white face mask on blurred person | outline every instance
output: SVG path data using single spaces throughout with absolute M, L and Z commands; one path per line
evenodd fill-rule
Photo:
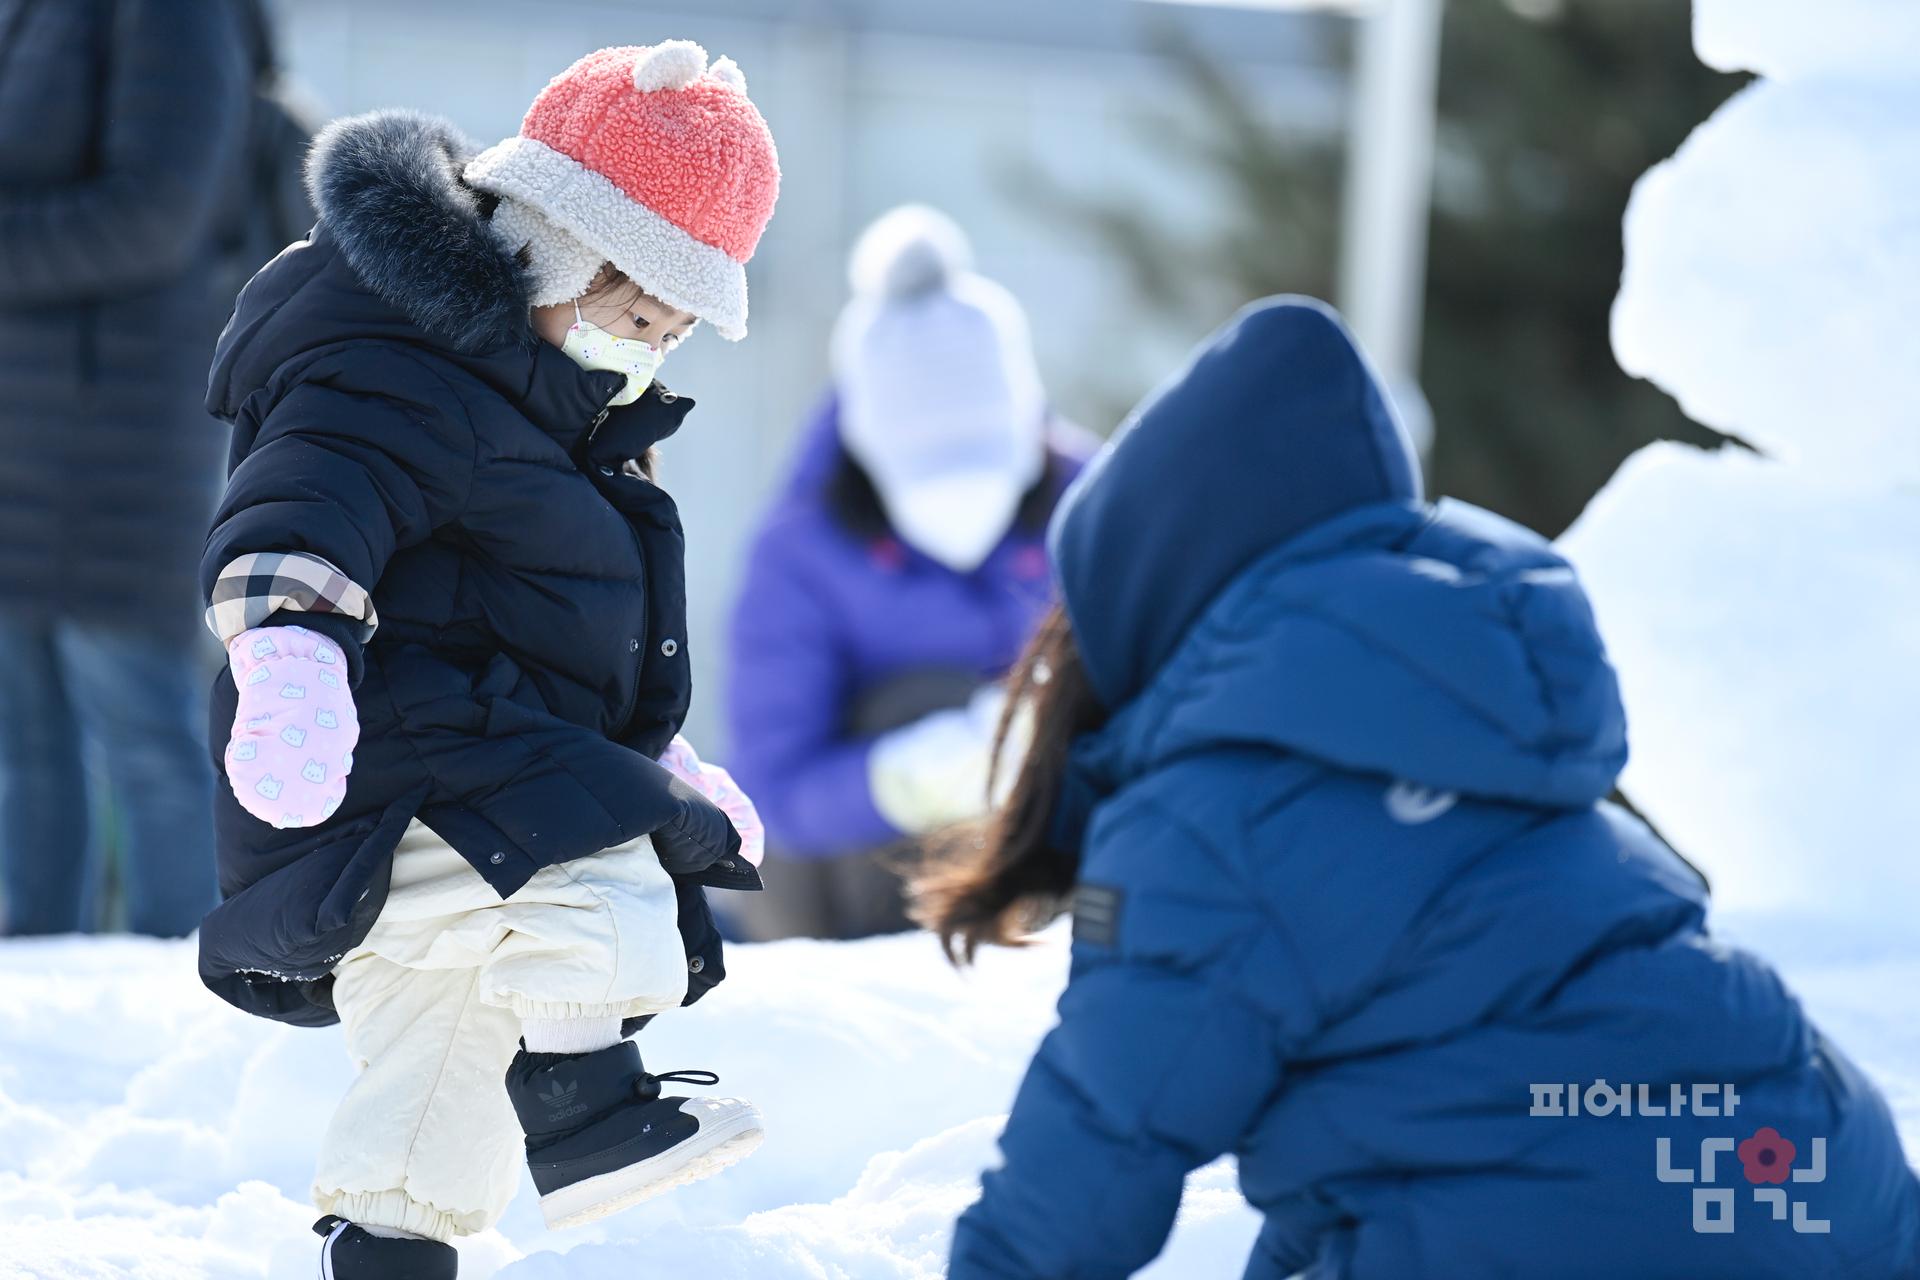
M 969 573 L 980 566 L 1007 535 L 1026 491 L 1015 477 L 986 471 L 937 476 L 915 484 L 896 486 L 891 494 L 876 480 L 888 518 L 901 539 L 956 573 Z
M 842 442 L 872 480 L 890 524 L 903 541 L 956 572 L 968 574 L 980 566 L 1007 535 L 1026 494 L 1044 473 L 1046 460 L 1043 411 L 1036 402 L 1015 408 L 987 397 L 977 403 L 960 394 L 936 409 L 923 406 L 885 414 L 842 412 Z

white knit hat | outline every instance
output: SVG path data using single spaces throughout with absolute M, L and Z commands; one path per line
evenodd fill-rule
M 1044 472 L 1046 404 L 1024 312 L 1009 291 L 971 271 L 967 238 L 947 216 L 926 206 L 907 205 L 886 213 L 862 233 L 848 267 L 854 295 L 836 325 L 831 347 L 843 444 L 873 479 L 892 524 L 906 541 L 963 572 L 980 562 L 1010 526 L 1022 498 Z

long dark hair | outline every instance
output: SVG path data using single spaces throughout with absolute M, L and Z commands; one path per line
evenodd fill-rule
M 1078 874 L 1078 852 L 1057 849 L 1049 839 L 1072 741 L 1104 723 L 1107 713 L 1092 692 L 1065 609 L 1057 605 L 1046 617 L 1008 679 L 1008 698 L 995 745 L 993 776 L 999 778 L 1017 736 L 1016 725 L 1029 721 L 1032 732 L 1007 803 L 984 818 L 933 840 L 911 883 L 914 918 L 938 934 L 949 959 L 956 964 L 971 962 L 981 944 L 1025 945 L 1030 934 L 1062 912 Z

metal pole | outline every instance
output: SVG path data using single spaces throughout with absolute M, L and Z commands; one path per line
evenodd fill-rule
M 1435 103 L 1443 0 L 1379 0 L 1359 22 L 1339 284 L 1341 307 L 1399 402 L 1417 444 L 1424 451 L 1431 437 L 1431 419 L 1417 385 L 1435 123 Z

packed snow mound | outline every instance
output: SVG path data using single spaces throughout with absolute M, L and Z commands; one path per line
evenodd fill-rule
M 1694 0 L 1694 42 L 1697 55 L 1708 65 L 1724 71 L 1750 71 L 1779 80 L 1838 73 L 1850 79 L 1877 72 L 1896 77 L 1909 74 L 1920 61 L 1920 7 L 1911 0 Z
M 1707 871 L 1722 907 L 1831 912 L 1911 937 L 1912 923 L 1886 912 L 1886 902 L 1920 903 L 1920 856 L 1916 856 L 1913 779 L 1920 778 L 1920 736 L 1913 723 L 1920 683 L 1912 665 L 1920 640 L 1920 495 L 1857 482 L 1818 482 L 1795 468 L 1730 447 L 1715 454 L 1670 443 L 1643 450 L 1628 461 L 1559 543 L 1578 566 L 1622 684 L 1633 750 L 1621 785 L 1665 836 Z
M 1920 326 L 1912 322 L 1920 275 L 1920 56 L 1901 80 L 1758 82 L 1739 93 L 1637 186 L 1625 217 L 1625 272 L 1612 317 L 1613 346 L 1623 369 L 1662 385 L 1698 421 L 1748 440 L 1766 452 L 1801 464 L 1920 483 L 1920 436 L 1913 409 L 1920 401 Z M 1920 22 L 1920 3 L 1903 2 Z M 1803 8 L 1824 18 L 1825 5 Z
M 1602 632 L 1621 674 L 1633 755 L 1622 783 L 1631 799 L 1712 876 L 1718 903 L 1838 923 L 1884 943 L 1901 929 L 1883 903 L 1920 901 L 1911 806 L 1920 748 L 1910 722 L 1920 691 L 1920 439 L 1920 328 L 1911 319 L 1920 288 L 1920 6 L 1909 0 L 1696 0 L 1696 40 L 1706 61 L 1764 71 L 1640 182 L 1626 214 L 1626 267 L 1613 315 L 1613 344 L 1622 368 L 1658 382 L 1696 419 L 1750 441 L 1767 456 L 1656 445 L 1630 459 L 1560 542 L 1591 590 Z
M 639 1275 L 709 1280 L 921 1280 L 942 1275 L 953 1220 L 973 1199 L 1024 1065 L 1048 1026 L 1065 976 L 1066 943 L 1058 933 L 1028 952 L 986 954 L 976 972 L 954 974 L 925 935 L 854 944 L 786 943 L 730 950 L 728 982 L 699 1006 L 664 1017 L 640 1037 L 650 1068 L 710 1067 L 766 1113 L 769 1137 L 758 1154 L 726 1173 L 581 1231 L 548 1233 L 527 1183 L 498 1229 L 461 1244 L 463 1280 L 630 1280 Z M 318 1247 L 307 1189 L 321 1132 L 353 1072 L 337 1032 L 286 1028 L 232 1012 L 198 985 L 191 943 L 70 939 L 0 945 L 0 1278 L 22 1280 L 312 1280 Z M 1168 1280 L 1239 1274 L 1257 1227 L 1226 1161 L 1194 1174 L 1170 1250 L 1146 1275 Z

